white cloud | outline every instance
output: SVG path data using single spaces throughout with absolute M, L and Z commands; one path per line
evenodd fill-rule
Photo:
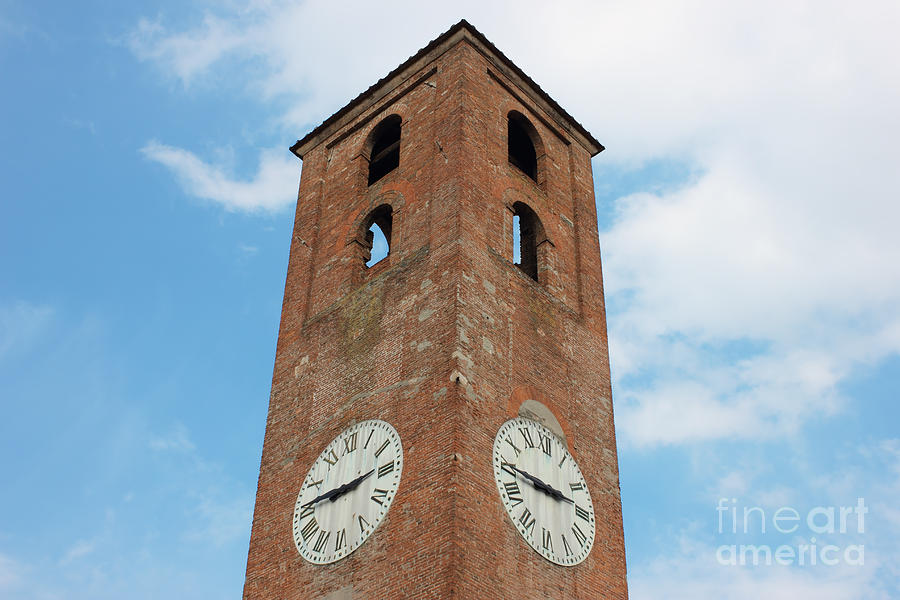
M 823 166 L 819 177 L 829 185 L 811 180 L 808 191 L 794 189 L 807 174 L 790 177 L 766 168 L 755 168 L 749 155 L 739 165 L 709 162 L 704 175 L 685 188 L 660 195 L 641 194 L 618 200 L 616 221 L 603 236 L 614 374 L 621 380 L 650 371 L 656 376 L 646 390 L 619 385 L 632 400 L 619 415 L 626 438 L 644 444 L 785 434 L 815 415 L 829 414 L 840 406 L 837 387 L 858 365 L 873 363 L 900 351 L 900 262 L 900 238 L 884 227 L 886 222 L 900 222 L 900 205 L 884 198 L 900 192 L 895 172 L 878 173 L 867 165 Z M 859 196 L 842 196 L 848 169 L 866 178 Z M 750 345 L 736 357 L 728 358 L 729 345 Z
M 8 590 L 20 582 L 22 573 L 22 568 L 17 561 L 6 555 L 0 553 L 0 590 Z
M 206 163 L 190 151 L 151 141 L 140 150 L 146 157 L 167 167 L 175 174 L 187 194 L 222 205 L 228 211 L 273 212 L 289 207 L 295 199 L 299 170 L 298 161 L 284 149 L 270 149 L 261 153 L 259 169 L 251 181 L 242 181 L 232 178 L 222 168 Z
M 653 338 L 642 338 L 645 345 L 659 354 L 641 358 L 642 369 L 652 368 L 654 373 L 647 376 L 653 383 L 647 386 L 620 385 L 618 423 L 630 442 L 642 446 L 715 440 L 754 439 L 781 439 L 796 432 L 805 421 L 814 415 L 825 416 L 836 413 L 843 406 L 835 385 L 846 370 L 832 364 L 826 353 L 808 353 L 777 350 L 755 358 L 740 360 L 736 364 L 716 365 L 716 350 L 709 350 L 687 341 L 673 343 L 664 336 Z M 665 364 L 665 355 L 680 353 L 690 355 L 671 359 L 678 369 Z
M 714 486 L 715 494 L 719 497 L 725 497 L 742 496 L 747 492 L 749 481 L 747 474 L 739 470 L 732 470 L 719 479 L 718 483 Z
M 97 130 L 96 123 L 91 120 L 86 120 L 74 118 L 66 118 L 62 121 L 68 126 L 77 130 L 85 130 L 93 136 L 97 136 Z
M 248 525 L 252 519 L 253 494 L 237 485 L 223 473 L 223 466 L 206 459 L 191 440 L 188 429 L 182 423 L 175 423 L 167 434 L 160 436 L 150 436 L 149 447 L 158 452 L 166 471 L 170 472 L 174 484 L 170 492 L 179 497 L 177 502 L 185 508 L 185 517 L 189 525 L 185 528 L 184 539 L 191 542 L 206 544 L 212 543 L 220 547 L 240 540 L 249 534 Z
M 249 533 L 248 524 L 252 521 L 253 507 L 253 498 L 250 493 L 245 496 L 227 499 L 209 496 L 201 499 L 192 511 L 192 525 L 185 534 L 187 540 L 205 544 L 211 543 L 217 546 L 222 546 L 247 537 Z
M 876 578 L 876 569 L 869 567 L 822 568 L 769 566 L 763 567 L 743 567 L 717 564 L 716 548 L 691 540 L 684 540 L 680 547 L 640 568 L 632 568 L 629 578 L 629 597 L 635 600 L 692 600 L 698 598 L 718 598 L 724 600 L 757 600 L 762 597 L 771 600 L 794 600 L 798 598 L 815 598 L 825 600 L 887 600 L 891 598 Z
M 900 491 L 900 444 L 897 440 L 872 441 L 847 454 L 830 456 L 833 462 L 823 471 L 820 459 L 813 464 L 798 459 L 788 464 L 770 465 L 754 458 L 748 466 L 735 470 L 733 464 L 742 460 L 733 458 L 719 464 L 720 475 L 712 489 L 703 491 L 707 508 L 705 523 L 688 522 L 673 534 L 658 530 L 655 556 L 629 563 L 629 596 L 635 600 L 718 598 L 726 600 L 821 598 L 836 600 L 881 600 L 895 597 L 899 572 L 895 566 L 900 560 L 900 521 L 893 520 L 897 495 Z M 781 566 L 774 564 L 735 566 L 718 564 L 717 549 L 721 546 L 764 545 L 772 549 L 784 544 L 798 550 L 800 544 L 809 544 L 815 536 L 818 551 L 828 544 L 836 545 L 842 553 L 850 546 L 864 545 L 864 564 L 810 565 Z M 850 515 L 846 530 L 841 533 L 839 520 L 835 520 L 833 532 L 821 534 L 810 531 L 805 518 L 816 507 L 833 507 L 837 516 L 842 506 L 855 507 L 858 498 L 863 498 L 866 508 L 864 532 L 859 530 L 856 512 Z M 795 509 L 802 518 L 795 534 L 782 534 L 773 527 L 773 517 L 782 506 Z M 727 499 L 735 497 L 737 533 L 733 535 L 729 513 L 722 517 L 716 510 L 719 498 L 725 498 L 725 507 L 733 506 Z M 768 527 L 762 534 L 758 513 L 754 514 L 746 531 L 742 520 L 744 508 L 762 507 Z M 722 533 L 718 533 L 718 519 L 723 518 Z M 778 480 L 790 480 L 789 489 Z
M 233 51 L 252 40 L 238 32 L 227 22 L 212 15 L 207 15 L 200 26 L 195 30 L 185 34 L 169 35 L 159 20 L 140 19 L 135 30 L 127 38 L 128 44 L 134 53 L 142 59 L 156 62 L 176 76 L 187 87 L 197 75 Z
M 186 427 L 180 423 L 176 423 L 168 434 L 161 436 L 152 436 L 149 441 L 149 447 L 154 450 L 159 451 L 194 452 L 196 448 L 190 438 Z
M 306 126 L 321 120 L 396 66 L 462 16 L 465 7 L 442 7 L 393 1 L 339 5 L 323 0 L 296 2 L 274 0 L 250 1 L 242 6 L 230 4 L 208 12 L 193 28 L 170 30 L 161 19 L 142 19 L 126 38 L 128 44 L 137 57 L 154 64 L 187 87 L 202 79 L 226 85 L 225 78 L 219 80 L 215 75 L 239 69 L 241 88 L 246 93 L 268 100 L 278 97 L 289 97 L 290 107 L 281 115 L 288 126 Z M 398 26 L 397 15 L 402 15 L 402 26 Z M 391 35 L 384 35 L 388 21 Z
M 85 557 L 93 553 L 96 547 L 96 541 L 92 540 L 78 540 L 67 550 L 59 562 L 60 566 L 65 566 L 77 560 Z
M 891 224 L 900 221 L 900 172 L 888 165 L 892 140 L 900 131 L 892 106 L 900 102 L 900 77 L 892 56 L 897 45 L 891 31 L 899 16 L 896 4 L 871 5 L 868 11 L 831 4 L 794 4 L 785 18 L 765 21 L 773 7 L 763 2 L 750 5 L 717 5 L 703 15 L 668 4 L 683 17 L 649 25 L 665 55 L 634 63 L 627 45 L 608 61 L 632 66 L 634 72 L 662 83 L 658 94 L 638 95 L 640 83 L 616 80 L 613 93 L 639 103 L 653 102 L 662 112 L 640 106 L 612 105 L 608 109 L 624 118 L 613 123 L 611 149 L 619 135 L 626 146 L 615 160 L 686 157 L 699 175 L 682 188 L 656 194 L 642 193 L 617 200 L 614 223 L 603 236 L 613 368 L 624 403 L 618 415 L 624 440 L 642 445 L 781 436 L 792 433 L 811 418 L 840 411 L 839 384 L 860 365 L 874 363 L 900 350 L 900 240 Z M 691 32 L 681 44 L 672 37 Z

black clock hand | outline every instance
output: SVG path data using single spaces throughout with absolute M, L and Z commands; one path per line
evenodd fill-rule
M 375 469 L 373 468 L 369 472 L 358 477 L 350 482 L 328 491 L 320 495 L 303 505 L 304 507 L 312 505 L 326 499 L 334 501 L 340 496 L 353 489 L 357 486 L 367 477 L 373 473 Z
M 316 497 L 303 505 L 303 507 L 310 506 L 317 503 L 322 500 L 331 498 L 336 492 L 339 488 L 335 488 Z
M 534 484 L 534 487 L 546 493 L 557 500 L 563 500 L 570 503 L 574 503 L 572 499 L 567 498 L 562 492 L 545 483 L 539 478 L 524 471 L 514 466 L 513 469 Z
M 553 495 L 553 489 L 537 477 L 517 467 L 513 466 L 513 469 L 532 483 L 534 487 L 550 495 Z
M 553 497 L 559 500 L 562 500 L 571 504 L 575 504 L 573 500 L 567 497 L 560 491 L 550 486 L 547 486 L 551 489 Z
M 522 470 L 512 465 L 513 470 L 514 470 L 528 480 L 538 489 L 545 491 L 547 486 L 541 480 Z
M 374 468 L 368 472 L 341 486 L 335 490 L 336 493 L 330 497 L 330 501 L 334 502 L 341 496 L 354 489 L 365 479 L 373 473 L 375 470 Z

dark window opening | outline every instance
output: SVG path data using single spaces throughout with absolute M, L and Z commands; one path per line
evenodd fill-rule
M 516 112 L 511 112 L 508 117 L 508 161 L 537 183 L 537 157 L 534 144 L 528 130 L 531 126 L 524 116 Z
M 373 131 L 373 142 L 369 160 L 369 166 L 368 185 L 371 185 L 399 166 L 400 153 L 401 119 L 398 115 L 392 115 L 381 122 Z
M 514 213 L 513 220 L 513 261 L 523 272 L 534 280 L 539 282 L 538 271 L 538 244 L 543 241 L 542 226 L 535 212 L 523 202 L 516 202 L 513 206 Z
M 382 205 L 374 210 L 366 221 L 365 232 L 365 242 L 364 246 L 366 250 L 365 263 L 366 267 L 370 267 L 387 257 L 390 252 L 392 225 L 392 208 L 388 205 Z

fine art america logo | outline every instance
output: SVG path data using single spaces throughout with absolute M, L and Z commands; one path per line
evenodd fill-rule
M 865 531 L 865 516 L 869 511 L 863 498 L 858 498 L 856 506 L 817 506 L 803 513 L 790 505 L 767 510 L 757 506 L 741 505 L 736 498 L 721 498 L 716 508 L 719 536 L 764 538 L 765 543 L 776 537 L 783 543 L 723 544 L 716 549 L 716 558 L 719 564 L 733 566 L 781 565 L 786 566 L 834 566 L 840 564 L 859 566 L 864 564 L 865 548 L 863 544 L 852 543 L 837 544 L 838 541 L 856 541 Z

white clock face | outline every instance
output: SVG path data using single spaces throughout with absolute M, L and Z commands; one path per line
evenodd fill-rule
M 529 419 L 517 418 L 506 422 L 497 433 L 493 449 L 493 463 L 495 478 L 502 502 L 516 529 L 532 548 L 545 558 L 559 565 L 570 566 L 580 563 L 588 556 L 593 544 L 595 533 L 595 518 L 592 501 L 584 478 L 578 466 L 564 444 L 544 426 Z
M 390 424 L 379 420 L 367 420 L 348 427 L 323 450 L 306 476 L 296 502 L 293 519 L 293 535 L 296 547 L 303 558 L 312 563 L 323 564 L 340 560 L 354 551 L 369 537 L 386 515 L 397 490 L 402 472 L 403 456 L 400 437 Z

